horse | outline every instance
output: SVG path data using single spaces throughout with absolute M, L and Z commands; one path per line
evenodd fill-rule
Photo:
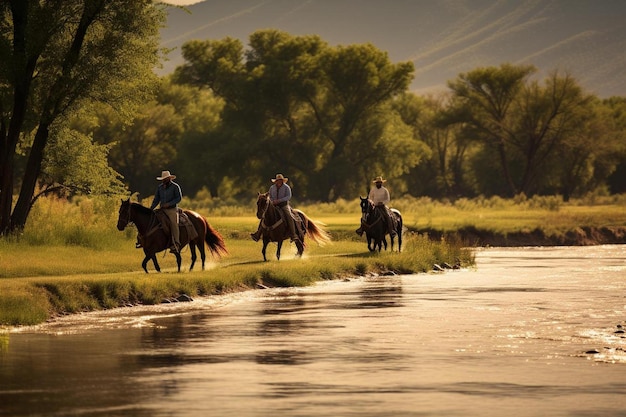
M 380 210 L 369 198 L 360 197 L 361 217 L 361 228 L 365 231 L 368 244 L 368 248 L 372 253 L 377 249 L 379 253 L 383 246 L 387 251 L 387 241 L 385 236 L 389 233 L 387 222 Z M 392 223 L 398 239 L 398 252 L 401 252 L 402 242 L 402 238 L 403 220 L 400 212 L 396 209 L 390 208 Z M 391 251 L 393 251 L 395 237 L 391 236 Z
M 162 272 L 156 258 L 156 253 L 166 250 L 171 246 L 171 235 L 163 229 L 157 216 L 153 210 L 138 203 L 131 203 L 130 198 L 121 202 L 117 225 L 118 230 L 123 231 L 129 223 L 134 223 L 142 240 L 142 245 L 145 256 L 142 265 L 144 271 L 148 273 L 147 264 L 151 259 L 157 272 Z M 195 229 L 197 236 L 190 240 L 187 227 L 180 225 L 180 239 L 181 249 L 188 244 L 191 250 L 191 263 L 189 271 L 193 270 L 197 258 L 196 247 L 200 250 L 203 271 L 205 267 L 205 242 L 213 256 L 219 257 L 228 254 L 223 237 L 211 226 L 206 218 L 191 210 L 181 210 L 188 218 Z M 181 257 L 179 252 L 174 252 L 179 273 L 181 268 Z
M 270 242 L 277 242 L 277 248 L 276 257 L 279 261 L 283 241 L 290 238 L 291 234 L 288 223 L 282 219 L 281 209 L 270 203 L 269 192 L 265 193 L 259 193 L 256 204 L 257 208 L 256 215 L 261 222 L 261 234 L 263 242 L 262 253 L 264 261 L 267 261 L 266 252 L 266 248 Z M 311 239 L 319 245 L 323 245 L 331 240 L 330 234 L 311 220 L 306 214 L 296 208 L 291 211 L 296 214 L 298 218 L 294 220 L 296 230 L 299 240 L 295 241 L 297 249 L 297 256 L 301 257 L 306 246 L 304 238 L 307 233 L 310 235 Z

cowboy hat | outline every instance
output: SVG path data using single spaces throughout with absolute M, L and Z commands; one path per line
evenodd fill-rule
M 378 176 L 371 182 L 375 183 L 379 183 L 377 182 L 383 183 L 387 181 L 383 179 L 382 176 Z
M 282 174 L 276 174 L 276 178 L 270 180 L 273 182 L 275 182 L 277 180 L 283 180 L 284 183 L 286 183 L 288 182 L 288 178 L 283 176 Z
M 167 170 L 163 170 L 161 176 L 156 178 L 156 179 L 160 181 L 167 178 L 175 179 L 176 177 L 176 176 L 169 173 L 171 172 Z

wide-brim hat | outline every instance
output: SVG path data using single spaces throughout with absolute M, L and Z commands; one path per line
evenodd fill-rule
M 283 180 L 284 183 L 288 182 L 288 178 L 283 176 L 282 174 L 276 174 L 276 177 L 272 179 L 271 178 L 271 182 L 275 182 L 277 180 Z
M 381 177 L 383 176 L 378 176 L 371 182 L 375 183 L 379 183 L 377 182 L 384 183 L 387 181 Z
M 176 177 L 176 176 L 171 174 L 170 171 L 166 170 L 164 172 L 163 170 L 161 176 L 156 178 L 156 179 L 160 181 L 167 178 L 175 179 Z

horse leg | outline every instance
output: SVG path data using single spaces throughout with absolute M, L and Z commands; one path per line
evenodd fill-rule
M 197 244 L 197 246 L 199 250 L 201 258 L 202 268 L 202 270 L 205 270 L 206 253 L 205 248 L 205 243 L 204 239 L 201 239 Z
M 158 263 L 157 259 L 156 254 L 153 254 L 151 258 L 155 267 L 155 269 L 158 271 L 156 272 L 161 272 L 160 265 Z
M 142 263 L 142 267 L 147 274 L 148 272 L 147 268 L 147 264 L 151 259 L 157 272 L 161 272 L 160 267 L 157 261 L 156 256 L 155 254 L 146 254 L 146 255 Z
M 180 274 L 182 259 L 180 252 L 175 252 L 176 261 L 177 265 L 177 270 Z
M 263 241 L 262 252 L 261 250 L 263 257 L 264 261 L 267 261 L 266 254 L 266 249 L 269 242 L 269 240 L 266 240 L 264 237 Z
M 304 248 L 303 241 L 297 241 L 295 242 L 297 249 L 297 256 L 300 257 L 303 255 Z
M 191 263 L 189 269 L 190 273 L 192 271 L 196 261 L 197 257 L 196 251 L 196 247 L 195 243 L 191 242 L 190 241 L 189 245 L 191 253 Z
M 144 246 L 143 251 L 144 251 L 145 257 L 142 263 L 142 267 L 146 273 L 148 273 L 147 264 L 151 259 L 157 272 L 161 272 L 160 267 L 157 261 L 156 254 L 155 252 L 152 252 L 152 250 Z
M 402 241 L 403 221 L 401 217 L 398 219 L 397 226 L 398 248 L 398 252 L 401 253 Z
M 283 241 L 281 240 L 280 239 L 277 243 L 277 249 L 276 254 L 277 260 L 280 260 L 281 249 L 282 247 Z

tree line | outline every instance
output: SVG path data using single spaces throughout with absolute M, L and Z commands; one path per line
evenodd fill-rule
M 276 30 L 261 30 L 250 35 L 247 47 L 239 39 L 195 40 L 182 45 L 183 64 L 167 77 L 157 77 L 152 69 L 164 57 L 158 47 L 158 28 L 164 23 L 165 9 L 149 1 L 123 0 L 82 0 L 51 2 L 12 0 L 0 6 L 3 16 L 0 31 L 0 170 L 0 232 L 23 228 L 30 208 L 38 196 L 51 192 L 119 193 L 125 190 L 147 197 L 154 192 L 156 174 L 166 168 L 178 175 L 185 194 L 192 196 L 202 190 L 217 199 L 246 202 L 268 187 L 270 178 L 279 172 L 289 177 L 297 199 L 325 202 L 365 195 L 374 176 L 385 175 L 395 196 L 406 194 L 451 199 L 481 195 L 560 194 L 567 198 L 592 192 L 624 192 L 626 188 L 626 98 L 601 99 L 585 91 L 571 74 L 554 71 L 541 81 L 534 66 L 508 64 L 471 70 L 448 82 L 448 92 L 421 97 L 408 90 L 415 71 L 412 62 L 392 63 L 385 52 L 370 44 L 331 46 L 317 36 L 295 36 Z

